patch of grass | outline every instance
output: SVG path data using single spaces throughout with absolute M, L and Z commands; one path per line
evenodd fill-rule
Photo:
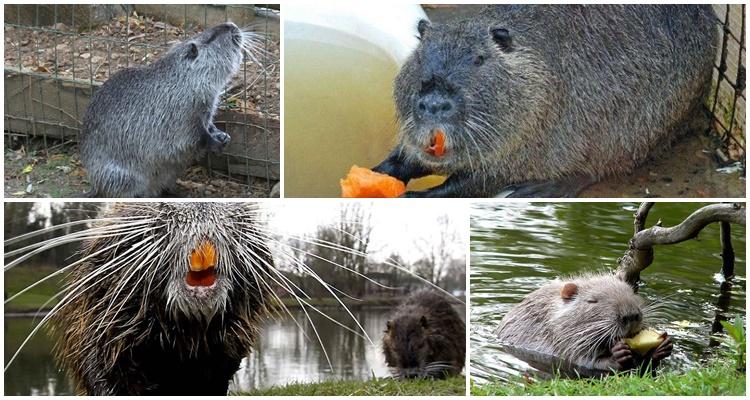
M 28 292 L 23 294 L 9 303 L 5 305 L 4 312 L 35 312 L 48 300 L 62 288 L 61 276 L 52 278 L 47 281 L 43 282 Z M 4 292 L 5 298 L 11 297 L 25 288 L 57 270 L 53 267 L 43 266 L 20 266 L 4 272 Z M 54 300 L 47 305 L 51 308 L 56 302 Z
M 457 376 L 443 380 L 399 380 L 388 378 L 376 378 L 366 381 L 331 381 L 316 383 L 298 383 L 247 392 L 232 393 L 233 395 L 252 396 L 277 396 L 294 395 L 317 396 L 436 396 L 444 396 L 448 395 L 459 396 L 465 396 L 465 376 Z
M 706 396 L 727 395 L 744 396 L 746 392 L 746 381 L 744 372 L 738 372 L 728 360 L 714 360 L 704 366 L 687 371 L 673 371 L 660 374 L 655 378 L 647 376 L 641 377 L 635 374 L 618 374 L 599 379 L 555 379 L 530 383 L 521 378 L 514 382 L 491 382 L 487 384 L 479 385 L 472 383 L 471 394 L 475 396 L 513 396 L 528 395 L 532 396 L 549 395 L 597 395 L 678 396 Z

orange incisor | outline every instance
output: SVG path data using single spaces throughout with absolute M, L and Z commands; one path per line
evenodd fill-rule
M 216 266 L 217 257 L 216 256 L 216 250 L 213 244 L 208 241 L 204 241 L 199 244 L 199 246 L 193 250 L 190 256 L 190 270 L 196 272 L 203 271 L 209 268 Z

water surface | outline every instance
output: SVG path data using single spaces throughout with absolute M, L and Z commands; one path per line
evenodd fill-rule
M 255 349 L 250 356 L 242 361 L 240 370 L 235 374 L 230 390 L 241 391 L 299 382 L 312 382 L 341 379 L 354 380 L 367 380 L 374 376 L 383 377 L 389 375 L 380 347 L 380 340 L 392 308 L 380 307 L 364 307 L 351 310 L 367 332 L 374 344 L 343 329 L 319 315 L 310 314 L 327 351 L 330 365 L 317 340 L 311 324 L 307 322 L 301 308 L 292 308 L 291 313 L 301 326 L 301 330 L 290 317 L 266 323 Z M 71 394 L 71 384 L 63 373 L 56 368 L 51 355 L 52 344 L 46 333 L 39 333 L 28 345 L 5 374 L 5 395 L 62 395 Z M 31 329 L 33 318 L 5 317 L 5 356 L 7 361 Z M 321 309 L 327 314 L 353 328 L 354 324 L 344 311 L 338 308 L 328 307 Z M 457 308 L 461 317 L 465 315 L 463 306 Z

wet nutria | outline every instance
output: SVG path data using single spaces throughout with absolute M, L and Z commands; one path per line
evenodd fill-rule
M 166 193 L 174 193 L 176 178 L 192 163 L 201 157 L 207 150 L 219 153 L 230 140 L 229 135 L 213 126 L 213 118 L 219 103 L 219 95 L 240 67 L 244 48 L 250 51 L 255 34 L 241 31 L 234 23 L 224 23 L 204 31 L 183 42 L 176 44 L 165 54 L 150 65 L 124 69 L 111 76 L 93 96 L 84 116 L 80 138 L 81 160 L 88 173 L 92 188 L 88 195 L 98 197 L 159 197 Z
M 383 350 L 387 365 L 394 370 L 394 375 L 407 378 L 443 378 L 460 373 L 464 366 L 465 358 L 465 324 L 446 298 L 433 291 L 423 290 L 415 293 L 408 298 L 397 308 L 392 317 L 387 323 L 383 343 Z
M 268 283 L 274 275 L 273 261 L 259 228 L 257 209 L 241 203 L 128 203 L 116 205 L 103 216 L 102 231 L 83 245 L 81 257 L 89 257 L 72 269 L 68 278 L 68 286 L 61 295 L 60 307 L 51 321 L 56 338 L 55 357 L 72 378 L 78 393 L 89 395 L 197 395 L 202 394 L 225 395 L 231 378 L 238 369 L 241 359 L 249 354 L 260 329 L 261 319 L 273 312 L 274 304 Z
M 581 276 L 549 283 L 529 294 L 503 318 L 496 332 L 501 342 L 512 347 L 537 353 L 556 356 L 582 371 L 606 374 L 612 371 L 620 371 L 638 368 L 644 373 L 650 365 L 654 370 L 661 360 L 671 355 L 672 345 L 669 337 L 656 348 L 642 357 L 621 340 L 633 336 L 643 329 L 643 314 L 650 310 L 628 284 L 611 274 L 598 274 Z
M 646 159 L 653 150 L 669 143 L 694 117 L 704 115 L 702 105 L 710 87 L 718 33 L 711 5 L 493 5 L 468 19 L 432 25 L 423 19 L 418 25 L 420 44 L 401 69 L 395 81 L 395 97 L 401 132 L 398 145 L 375 170 L 406 180 L 430 174 L 449 175 L 446 183 L 426 191 L 405 193 L 412 197 L 488 197 L 498 195 L 504 189 L 513 189 L 512 197 L 574 197 L 585 187 L 606 175 L 627 173 Z M 446 151 L 434 152 L 436 133 L 443 131 Z

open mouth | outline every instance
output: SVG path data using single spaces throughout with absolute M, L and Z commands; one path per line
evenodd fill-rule
M 186 275 L 185 282 L 190 287 L 208 287 L 214 285 L 217 277 L 216 264 L 217 259 L 216 248 L 211 242 L 206 240 L 200 243 L 191 253 L 189 263 L 189 269 Z

